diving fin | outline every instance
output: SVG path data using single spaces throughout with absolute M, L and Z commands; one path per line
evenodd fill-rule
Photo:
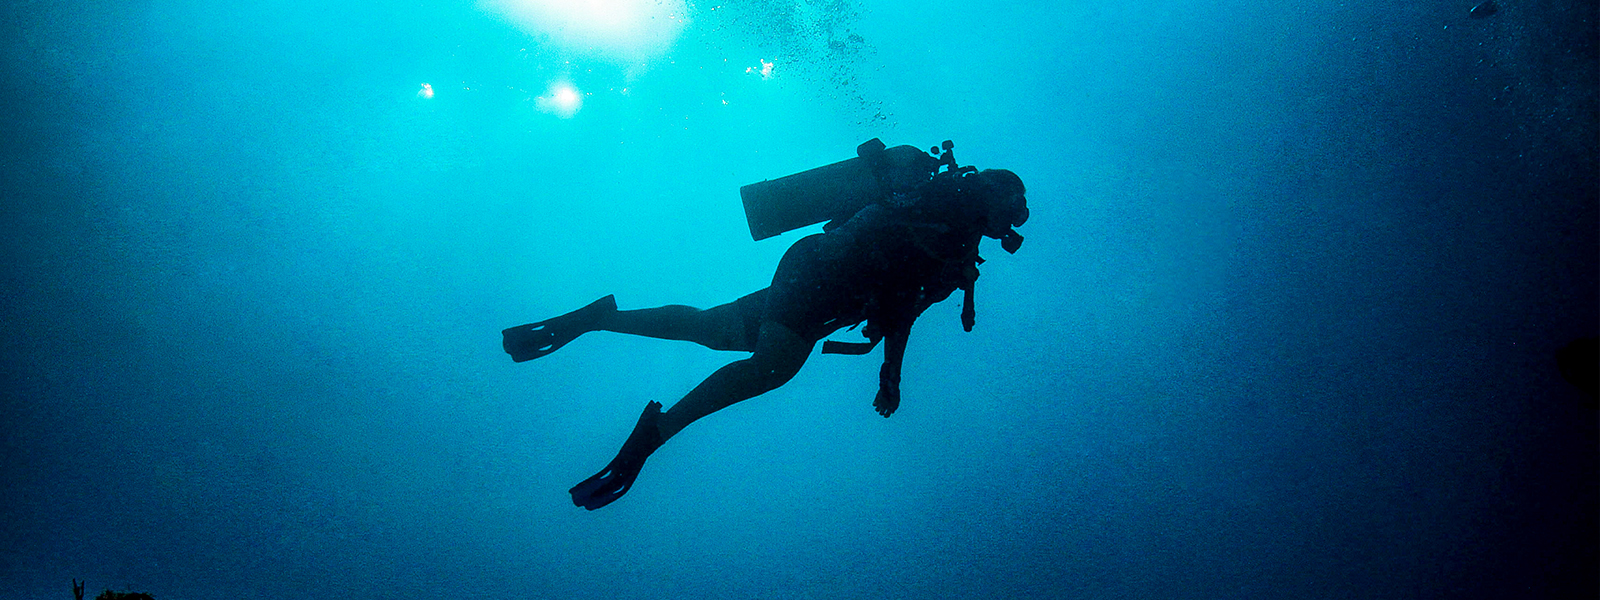
M 602 471 L 569 489 L 574 505 L 592 511 L 603 507 L 620 498 L 629 490 L 647 458 L 664 443 L 658 428 L 662 405 L 658 402 L 650 401 L 641 415 L 634 429 L 615 458 Z
M 515 362 L 524 362 L 548 355 L 585 333 L 596 330 L 602 318 L 617 311 L 614 295 L 608 295 L 584 307 L 561 316 L 535 323 L 521 325 L 503 330 L 503 347 Z

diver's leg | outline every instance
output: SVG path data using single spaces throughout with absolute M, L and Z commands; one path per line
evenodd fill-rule
M 599 330 L 663 339 L 693 342 L 715 350 L 754 351 L 754 328 L 758 327 L 763 292 L 757 292 L 730 303 L 704 310 L 688 306 L 672 305 L 647 309 L 618 311 L 610 314 L 596 324 Z
M 718 344 L 722 327 L 707 315 L 708 311 L 684 305 L 669 305 L 656 308 L 618 311 L 599 325 L 599 330 L 663 339 L 695 342 L 709 347 Z
M 596 330 L 598 323 L 617 312 L 614 296 L 608 295 L 584 307 L 566 314 L 543 321 L 503 329 L 503 347 L 515 362 L 523 362 L 545 356 L 559 349 L 585 333 Z
M 730 303 L 703 310 L 687 306 L 675 305 L 649 309 L 624 311 L 617 310 L 614 296 L 607 296 L 573 312 L 544 321 L 503 329 L 503 347 L 517 363 L 549 355 L 580 336 L 591 331 L 608 331 L 664 339 L 694 342 L 716 350 L 754 351 L 759 323 L 767 291 L 761 290 Z
M 634 429 L 615 458 L 602 470 L 569 490 L 574 505 L 590 510 L 601 508 L 621 497 L 630 489 L 647 458 L 667 440 L 691 422 L 737 402 L 765 393 L 789 381 L 805 362 L 815 342 L 803 338 L 784 326 L 768 321 L 761 324 L 759 341 L 751 357 L 727 365 L 715 372 L 665 413 L 660 412 L 661 404 L 649 402 Z
M 772 321 L 763 321 L 760 326 L 760 337 L 752 357 L 729 364 L 716 371 L 660 417 L 658 426 L 663 442 L 694 421 L 740 401 L 754 397 L 781 386 L 792 378 L 808 359 L 815 342 L 807 340 L 787 327 Z

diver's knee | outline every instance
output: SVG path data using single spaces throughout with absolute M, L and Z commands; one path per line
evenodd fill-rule
M 772 391 L 781 387 L 793 378 L 793 374 L 788 372 L 773 370 L 764 370 L 762 373 L 755 390 L 757 394 L 763 394 Z
M 737 312 L 735 303 L 731 303 L 698 311 L 695 316 L 697 330 L 703 333 L 703 339 L 699 340 L 701 344 L 711 349 L 721 351 L 737 351 L 752 352 L 755 348 L 751 337 L 746 330 L 744 321 Z
M 768 389 L 774 388 L 792 379 L 806 362 L 814 345 L 785 326 L 774 321 L 764 321 L 761 326 L 761 335 L 751 358 L 759 367 L 765 381 L 772 385 Z
M 750 352 L 754 350 L 748 342 L 743 330 L 735 325 L 730 325 L 724 321 L 708 323 L 706 340 L 704 340 L 703 345 L 713 350 L 722 351 L 735 351 Z
M 758 355 L 764 382 L 769 390 L 774 389 L 788 382 L 798 373 L 805 363 L 809 352 L 767 352 Z
M 786 363 L 770 366 L 766 373 L 768 380 L 772 383 L 774 388 L 786 383 L 797 375 L 803 363 L 795 363 Z

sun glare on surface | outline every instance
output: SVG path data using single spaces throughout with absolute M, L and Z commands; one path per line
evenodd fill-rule
M 559 82 L 552 85 L 546 94 L 535 99 L 535 106 L 542 112 L 553 114 L 562 118 L 570 118 L 575 115 L 582 106 L 582 94 L 569 83 Z
M 552 40 L 576 50 L 595 51 L 614 59 L 626 62 L 647 61 L 666 52 L 675 41 L 687 22 L 687 9 L 684 0 L 480 0 L 483 8 L 502 15 L 530 34 L 548 36 Z

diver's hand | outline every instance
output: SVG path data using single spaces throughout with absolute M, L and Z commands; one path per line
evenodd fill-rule
M 886 418 L 890 416 L 898 409 L 900 402 L 900 393 L 896 382 L 892 384 L 885 380 L 880 387 L 873 405 L 879 414 Z
M 884 361 L 880 368 L 880 383 L 878 393 L 873 405 L 878 413 L 887 418 L 898 409 L 900 402 L 900 394 L 901 366 L 908 338 L 909 324 L 898 327 L 890 328 L 885 334 L 885 348 Z

